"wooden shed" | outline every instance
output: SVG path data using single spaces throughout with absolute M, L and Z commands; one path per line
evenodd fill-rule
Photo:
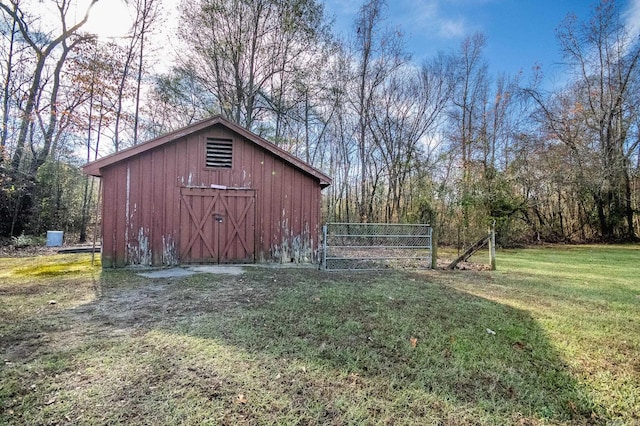
M 157 266 L 190 263 L 291 262 L 313 262 L 317 260 L 321 210 L 321 190 L 332 182 L 328 176 L 273 144 L 220 116 L 216 116 L 87 164 L 83 169 L 84 173 L 102 178 L 102 267 L 118 267 L 137 264 Z

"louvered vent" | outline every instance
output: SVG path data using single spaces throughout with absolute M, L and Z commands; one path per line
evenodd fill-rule
M 214 168 L 232 168 L 232 140 L 216 139 L 212 139 L 208 138 L 206 146 L 206 166 Z

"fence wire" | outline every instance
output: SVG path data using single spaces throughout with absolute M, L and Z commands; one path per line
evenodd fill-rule
M 431 267 L 432 249 L 432 230 L 429 225 L 417 224 L 346 223 L 345 223 L 327 223 L 323 229 L 323 265 L 326 270 L 376 270 L 392 268 L 401 268 L 414 269 Z

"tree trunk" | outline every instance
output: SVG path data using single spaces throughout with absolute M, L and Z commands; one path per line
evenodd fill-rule
M 12 75 L 13 57 L 17 20 L 13 17 L 10 40 L 9 41 L 9 50 L 7 54 L 7 65 L 5 73 L 6 73 L 3 90 L 3 106 L 2 127 L 0 139 L 0 147 L 5 147 L 6 145 L 8 134 L 8 127 L 10 112 L 10 108 L 9 104 L 10 98 L 10 88 Z
M 625 195 L 625 209 L 627 225 L 627 239 L 630 241 L 635 241 L 636 237 L 634 223 L 634 211 L 632 201 L 632 195 L 631 180 L 629 174 L 629 169 L 625 163 L 624 173 Z M 627 159 L 626 163 L 630 163 Z
M 42 53 L 38 52 L 36 66 L 33 75 L 33 79 L 28 93 L 24 111 L 23 110 L 19 132 L 11 162 L 11 169 L 14 176 L 17 175 L 21 164 L 25 146 L 36 103 L 36 99 L 40 89 L 40 82 L 46 58 Z

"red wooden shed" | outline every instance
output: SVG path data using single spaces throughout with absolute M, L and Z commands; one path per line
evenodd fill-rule
M 332 182 L 328 176 L 264 139 L 219 116 L 216 116 L 87 164 L 82 170 L 87 174 L 102 178 L 102 267 L 117 267 L 136 264 L 158 266 L 186 263 L 289 262 L 312 262 L 317 260 L 322 189 Z

